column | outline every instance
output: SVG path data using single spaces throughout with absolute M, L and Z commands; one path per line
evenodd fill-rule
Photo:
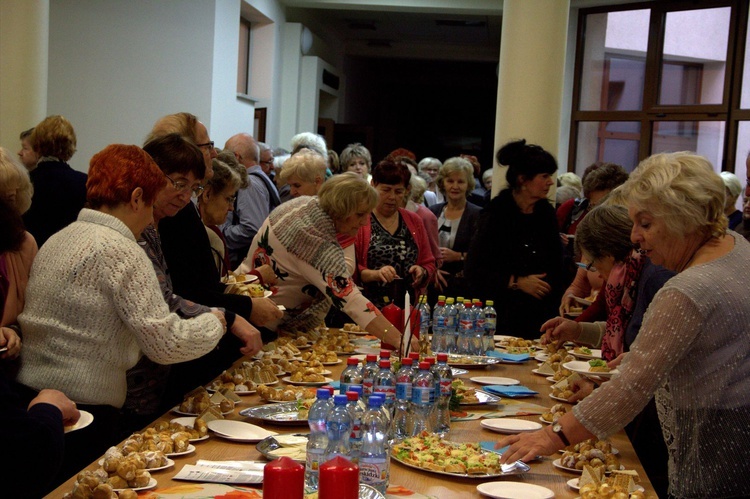
M 557 158 L 560 127 L 568 23 L 570 6 L 570 0 L 505 0 L 503 10 L 495 138 L 495 152 L 503 145 L 511 140 L 525 138 L 528 143 L 538 144 Z M 505 176 L 507 168 L 495 164 L 492 189 L 493 196 L 508 185 Z M 554 201 L 554 187 L 549 194 Z

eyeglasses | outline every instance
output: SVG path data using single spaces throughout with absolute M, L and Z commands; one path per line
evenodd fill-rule
M 225 199 L 229 204 L 233 204 L 237 197 L 236 195 L 232 196 L 229 196 L 225 197 Z
M 205 143 L 200 144 L 196 144 L 196 146 L 200 148 L 205 147 L 207 147 L 209 151 L 213 150 L 215 147 L 214 148 L 215 143 L 214 141 L 210 141 Z
M 582 262 L 575 262 L 578 267 L 591 272 L 596 272 L 597 270 L 593 265 L 593 261 L 592 261 L 587 264 Z
M 259 161 L 260 164 L 268 164 L 273 165 L 274 161 L 273 159 L 269 159 L 271 160 Z
M 176 192 L 181 193 L 190 188 L 190 187 L 186 182 L 180 181 L 176 181 L 169 176 L 165 174 L 165 176 L 171 183 Z M 198 185 L 190 189 L 196 196 L 200 196 L 200 195 L 204 190 L 204 185 Z

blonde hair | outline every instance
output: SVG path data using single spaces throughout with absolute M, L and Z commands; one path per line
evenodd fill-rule
M 427 189 L 427 182 L 422 178 L 418 175 L 412 175 L 410 179 L 410 190 L 411 188 L 410 196 L 410 200 L 418 204 L 423 203 L 424 199 L 424 194 Z
M 326 170 L 327 167 L 325 158 L 314 152 L 309 150 L 301 150 L 287 159 L 283 165 L 279 177 L 282 182 L 286 183 L 291 176 L 296 176 L 303 181 L 311 183 L 315 183 L 316 179 L 320 177 L 321 181 L 325 180 Z
M 720 176 L 714 172 L 711 164 L 707 159 L 692 152 L 677 152 L 652 155 L 641 162 L 623 186 L 622 195 L 627 199 L 629 207 L 641 211 L 647 211 L 655 217 L 663 219 L 668 229 L 673 235 L 682 236 L 698 233 L 707 236 L 719 237 L 726 233 L 728 221 L 724 213 L 725 188 Z
M 67 119 L 60 115 L 54 115 L 46 118 L 36 125 L 29 140 L 34 150 L 42 157 L 56 157 L 61 161 L 66 162 L 72 157 L 76 150 L 77 141 L 74 129 L 72 125 Z
M 0 147 L 0 192 L 4 192 L 12 189 L 16 189 L 15 205 L 14 207 L 19 214 L 23 214 L 30 208 L 33 191 L 33 186 L 30 180 L 28 171 L 21 165 L 17 162 L 15 158 L 7 149 Z
M 198 120 L 196 116 L 190 113 L 185 112 L 181 112 L 164 116 L 155 123 L 151 131 L 144 142 L 147 143 L 159 137 L 172 133 L 177 133 L 181 135 L 186 139 L 195 144 L 197 143 L 197 126 Z
M 475 189 L 475 180 L 473 175 L 474 169 L 470 161 L 464 158 L 458 157 L 453 157 L 446 160 L 439 169 L 439 173 L 436 179 L 436 184 L 441 192 L 445 193 L 443 183 L 444 179 L 457 172 L 464 172 L 467 183 L 466 197 Z
M 371 211 L 376 206 L 378 199 L 377 191 L 364 179 L 354 172 L 345 172 L 327 179 L 323 184 L 318 192 L 320 207 L 335 221 L 343 220 L 360 209 L 363 202 L 367 203 L 367 210 Z

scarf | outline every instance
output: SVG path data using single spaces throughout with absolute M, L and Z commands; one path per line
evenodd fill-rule
M 602 358 L 607 361 L 611 361 L 623 352 L 625 331 L 630 321 L 635 307 L 638 283 L 646 259 L 635 249 L 624 261 L 613 268 L 610 274 L 604 289 L 607 308 L 607 317 L 605 333 L 602 339 Z

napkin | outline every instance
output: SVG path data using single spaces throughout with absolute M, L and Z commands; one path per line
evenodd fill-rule
M 340 381 L 335 381 L 328 383 L 324 386 L 330 386 L 334 388 L 336 390 L 340 390 Z
M 526 361 L 530 359 L 530 355 L 528 353 L 516 354 L 511 354 L 503 352 L 493 351 L 488 351 L 487 356 L 501 359 L 503 362 L 512 363 L 521 363 Z
M 527 387 L 520 385 L 511 386 L 497 385 L 490 385 L 482 388 L 482 390 L 486 391 L 506 397 L 512 398 L 533 396 L 538 394 L 538 392 L 532 390 Z
M 479 444 L 482 449 L 486 451 L 493 452 L 498 454 L 502 454 L 510 447 L 507 446 L 496 449 L 495 448 L 497 441 L 480 441 Z

